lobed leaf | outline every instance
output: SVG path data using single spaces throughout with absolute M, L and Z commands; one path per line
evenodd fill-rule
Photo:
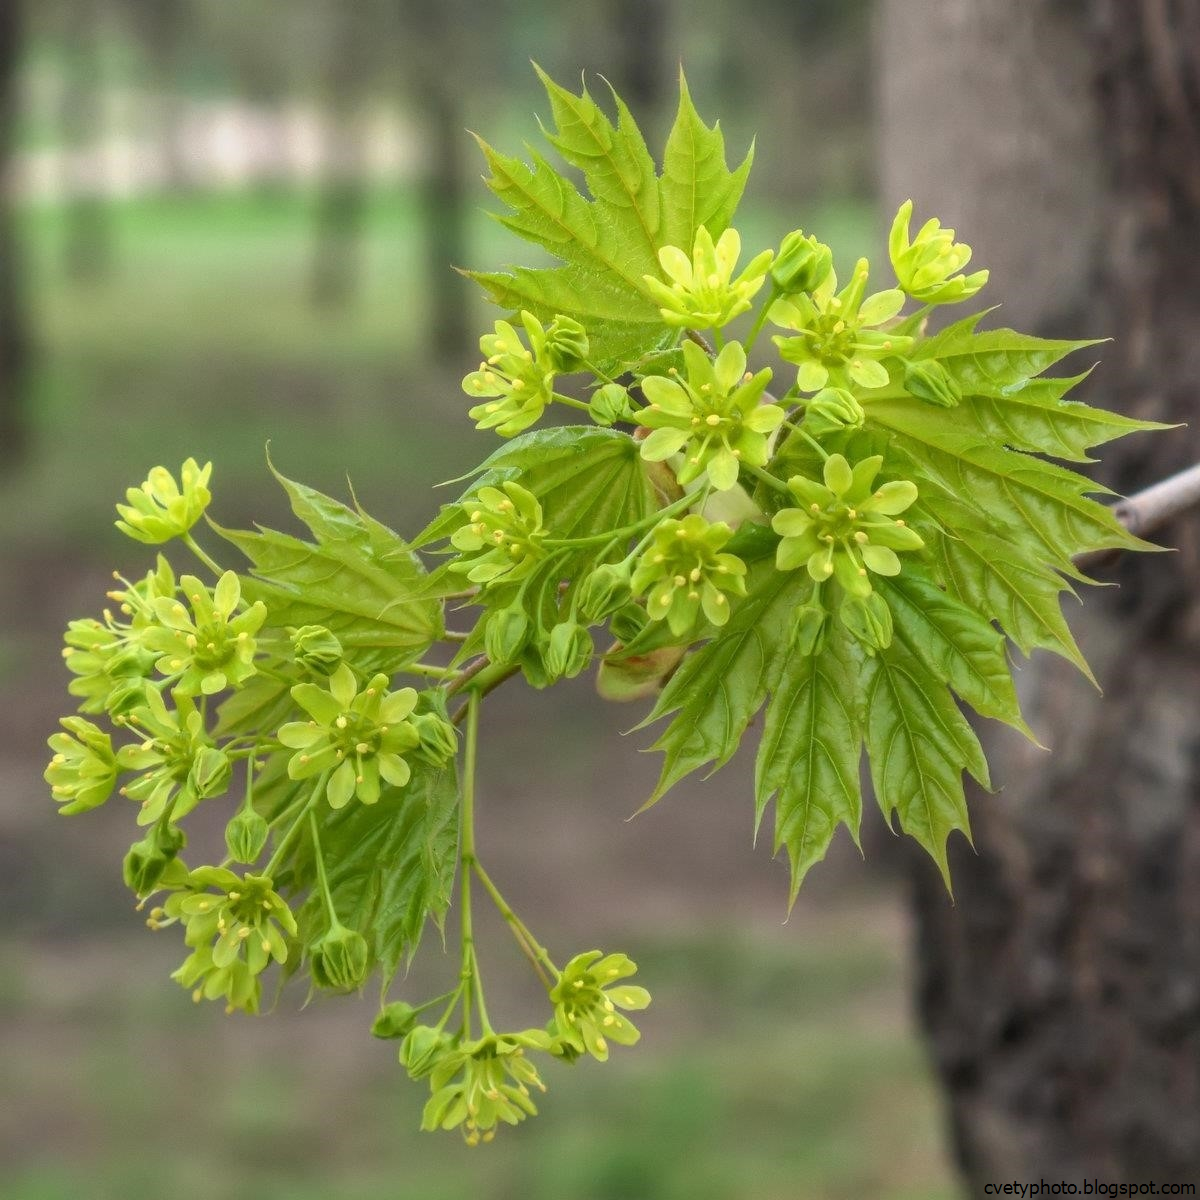
M 392 671 L 418 658 L 443 632 L 441 606 L 429 593 L 426 574 L 409 546 L 386 526 L 307 487 L 291 482 L 276 473 L 292 501 L 293 510 L 318 540 L 314 543 L 261 527 L 258 532 L 229 530 L 210 522 L 220 535 L 243 551 L 252 564 L 253 579 L 245 579 L 242 590 L 247 600 L 262 600 L 268 606 L 268 625 L 275 628 L 319 624 L 328 627 L 343 643 L 360 669 Z
M 667 144 L 661 177 L 632 115 L 614 92 L 615 125 L 585 89 L 576 96 L 537 68 L 551 105 L 554 126 L 542 132 L 566 162 L 582 172 L 588 196 L 532 149 L 530 164 L 502 154 L 479 140 L 490 171 L 486 184 L 510 211 L 497 219 L 517 235 L 551 252 L 562 265 L 540 268 L 514 267 L 505 271 L 467 271 L 499 306 L 512 311 L 527 309 L 546 322 L 559 313 L 581 322 L 589 333 L 591 361 L 605 373 L 616 375 L 640 359 L 669 349 L 676 333 L 665 327 L 643 276 L 662 277 L 656 252 L 667 244 L 690 250 L 700 223 L 716 238 L 728 226 L 741 195 L 752 159 L 751 155 L 732 173 L 725 163 L 724 140 L 718 126 L 706 127 L 695 110 L 682 78 L 678 113 Z
M 911 651 L 902 639 L 895 639 L 889 648 L 864 661 L 861 682 L 864 696 L 866 741 L 872 781 L 879 806 L 888 822 L 897 813 L 903 831 L 916 839 L 937 863 L 948 891 L 951 885 L 945 844 L 950 833 L 958 829 L 971 838 L 962 779 L 964 769 L 985 787 L 990 787 L 987 764 L 978 741 L 943 682 Z
M 711 640 L 683 660 L 642 726 L 673 713 L 675 718 L 652 746 L 665 754 L 659 782 L 644 808 L 653 804 L 679 780 L 700 767 L 712 763 L 715 771 L 731 758 L 752 718 L 759 710 L 783 667 L 792 611 L 812 584 L 802 572 L 783 573 L 775 570 L 773 560 L 753 564 L 747 576 L 748 593 L 733 609 L 728 623 Z
M 809 869 L 823 859 L 839 823 L 845 825 L 858 845 L 862 800 L 859 772 L 864 729 L 858 705 L 860 656 L 849 643 L 840 624 L 834 624 L 820 655 L 788 655 L 767 707 L 764 728 L 755 766 L 756 832 L 768 802 L 775 797 L 774 852 L 786 846 L 791 870 L 789 903 L 793 902 Z

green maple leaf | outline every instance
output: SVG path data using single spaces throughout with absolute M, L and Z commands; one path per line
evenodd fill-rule
M 252 577 L 243 580 L 243 594 L 248 601 L 262 600 L 268 607 L 268 626 L 283 629 L 311 624 L 324 625 L 340 639 L 353 663 L 363 671 L 394 671 L 418 658 L 443 631 L 441 604 L 429 594 L 428 580 L 411 547 L 379 521 L 274 472 L 290 498 L 294 514 L 307 525 L 315 540 L 311 542 L 262 527 L 257 532 L 230 530 L 209 522 L 220 535 L 243 551 L 252 564 Z
M 542 133 L 567 164 L 582 172 L 587 195 L 532 148 L 529 163 L 502 154 L 478 138 L 489 169 L 488 186 L 510 211 L 496 218 L 514 233 L 550 252 L 561 265 L 541 268 L 516 267 L 500 272 L 467 271 L 497 304 L 512 311 L 527 310 L 546 322 L 561 313 L 582 323 L 589 333 L 592 361 L 601 371 L 616 375 L 631 363 L 672 346 L 677 332 L 666 327 L 643 279 L 646 274 L 662 279 L 657 253 L 665 245 L 677 245 L 690 254 L 697 229 L 703 224 L 715 238 L 730 224 L 753 159 L 753 148 L 735 171 L 728 170 L 721 127 L 705 125 L 695 110 L 681 72 L 679 106 L 659 174 L 640 131 L 624 103 L 613 93 L 617 116 L 615 124 L 584 89 L 576 96 L 537 69 L 550 101 L 554 125 Z
M 839 626 L 833 627 L 819 655 L 788 655 L 769 702 L 756 762 L 755 794 L 756 830 L 772 797 L 775 801 L 774 852 L 786 848 L 791 868 L 789 903 L 793 902 L 808 870 L 823 859 L 839 824 L 844 824 L 858 845 L 862 806 L 859 772 L 863 733 L 858 694 L 860 657 Z

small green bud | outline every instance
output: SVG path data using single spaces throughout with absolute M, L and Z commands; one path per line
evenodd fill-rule
M 441 765 L 453 758 L 457 751 L 457 738 L 453 725 L 437 714 L 427 712 L 410 717 L 410 723 L 417 732 L 420 740 L 414 755 L 436 765 Z
M 530 621 L 523 608 L 518 603 L 507 608 L 496 611 L 488 619 L 484 629 L 484 647 L 489 659 L 496 664 L 507 664 L 516 660 L 528 640 L 530 632 Z
M 399 1050 L 399 1061 L 406 1069 L 411 1078 L 416 1079 L 422 1078 L 431 1072 L 450 1045 L 450 1038 L 443 1032 L 426 1025 L 417 1025 L 406 1034 Z
M 956 381 L 937 360 L 925 360 L 916 362 L 906 361 L 904 367 L 904 386 L 909 393 L 922 400 L 946 408 L 956 407 L 960 402 L 963 395 Z
M 186 834 L 176 826 L 154 826 L 142 840 L 132 845 L 123 862 L 123 876 L 127 887 L 140 897 L 153 891 L 174 859 L 186 843 Z
M 553 678 L 573 678 L 582 672 L 590 662 L 594 649 L 591 637 L 586 629 L 574 622 L 569 621 L 557 624 L 551 629 L 544 657 L 546 671 Z
M 826 279 L 832 269 L 833 261 L 831 249 L 811 236 L 806 237 L 799 229 L 785 236 L 770 272 L 772 280 L 779 291 L 784 294 L 793 294 L 812 291 Z
M 342 645 L 336 636 L 321 625 L 307 625 L 291 631 L 290 637 L 294 656 L 297 663 L 316 674 L 330 676 L 341 661 L 344 653 Z
M 619 421 L 632 421 L 634 412 L 627 388 L 614 383 L 605 385 L 594 392 L 589 405 L 589 413 L 596 424 L 608 427 Z
M 131 677 L 115 681 L 104 705 L 111 717 L 126 716 L 145 702 L 146 683 L 144 679 Z
M 644 607 L 636 603 L 628 603 L 613 613 L 610 622 L 610 629 L 614 637 L 624 645 L 628 645 L 650 624 L 650 619 Z
M 589 350 L 589 341 L 583 326 L 569 317 L 557 315 L 546 331 L 545 350 L 546 358 L 556 372 L 567 373 L 578 371 L 584 366 Z
M 311 947 L 309 965 L 313 979 L 320 987 L 342 991 L 350 990 L 358 986 L 366 979 L 370 964 L 370 952 L 365 938 L 356 931 L 335 923 L 330 930 Z
M 197 799 L 202 799 L 223 793 L 228 787 L 232 771 L 232 765 L 225 752 L 210 746 L 201 748 L 193 760 L 188 775 L 188 782 Z
M 827 432 L 842 428 L 861 428 L 865 418 L 864 410 L 854 394 L 845 388 L 826 387 L 814 396 L 805 409 L 807 421 L 814 426 L 814 432 Z
M 262 815 L 250 808 L 242 808 L 226 826 L 225 835 L 226 846 L 230 855 L 235 861 L 245 864 L 252 864 L 257 860 L 266 843 L 269 831 L 268 823 Z
M 794 614 L 791 631 L 791 643 L 795 651 L 802 656 L 819 654 L 824 646 L 827 615 L 823 607 L 818 604 L 809 604 L 798 609 Z
M 850 632 L 870 653 L 887 648 L 891 644 L 893 633 L 893 622 L 889 607 L 884 597 L 873 590 L 868 596 L 853 596 L 846 599 L 839 611 L 842 622 Z
M 625 605 L 632 599 L 631 572 L 627 564 L 601 564 L 587 576 L 581 585 L 579 596 L 579 611 L 589 623 L 599 623 Z
M 375 1018 L 371 1028 L 372 1036 L 382 1039 L 397 1039 L 405 1037 L 414 1027 L 420 1011 L 404 1001 L 396 1001 L 386 1005 Z

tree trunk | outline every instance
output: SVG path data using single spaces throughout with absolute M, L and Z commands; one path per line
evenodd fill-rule
M 361 266 L 361 243 L 366 214 L 363 107 L 368 55 L 365 39 L 371 35 L 369 14 L 357 10 L 355 4 L 339 4 L 331 12 L 333 27 L 328 40 L 326 74 L 327 104 L 323 172 L 316 203 L 315 252 L 313 261 L 312 296 L 317 307 L 332 309 L 347 305 L 357 293 Z
M 104 152 L 103 94 L 99 53 L 103 0 L 77 0 L 70 7 L 68 75 L 62 98 L 63 151 L 66 216 L 64 263 L 68 277 L 88 284 L 106 276 L 111 265 L 111 243 L 103 176 Z
M 11 165 L 18 118 L 17 70 L 21 45 L 21 6 L 15 2 L 0 6 L 0 469 L 10 468 L 19 458 L 25 446 L 25 389 L 29 352 L 22 259 L 16 223 L 15 200 L 11 183 Z
M 972 797 L 976 856 L 960 841 L 951 848 L 956 902 L 951 905 L 929 865 L 912 861 L 918 948 L 918 1008 L 946 1091 L 955 1152 L 975 1196 L 988 1181 L 1160 1182 L 1200 1180 L 1200 681 L 1200 567 L 1193 515 L 1160 535 L 1180 554 L 1127 557 L 1104 573 L 1122 586 L 1090 593 L 1073 623 L 1106 694 L 1102 697 L 1061 661 L 1039 653 L 1018 678 L 1027 718 L 1052 755 L 998 734 L 990 739 L 998 795 Z M 1047 334 L 1112 335 L 1087 398 L 1131 414 L 1166 420 L 1195 419 L 1200 372 L 1200 0 L 881 0 L 879 25 L 882 183 L 888 204 L 913 196 L 919 221 L 935 213 L 955 225 L 993 275 L 987 293 L 1004 302 L 1003 323 Z M 1133 490 L 1197 458 L 1193 434 L 1138 435 L 1108 451 L 1098 476 L 1122 491 Z

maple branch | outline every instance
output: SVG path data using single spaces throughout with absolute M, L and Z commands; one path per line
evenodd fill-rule
M 1200 503 L 1200 464 L 1196 464 L 1120 501 L 1113 506 L 1114 515 L 1131 533 L 1142 535 L 1164 524 L 1176 515 Z

